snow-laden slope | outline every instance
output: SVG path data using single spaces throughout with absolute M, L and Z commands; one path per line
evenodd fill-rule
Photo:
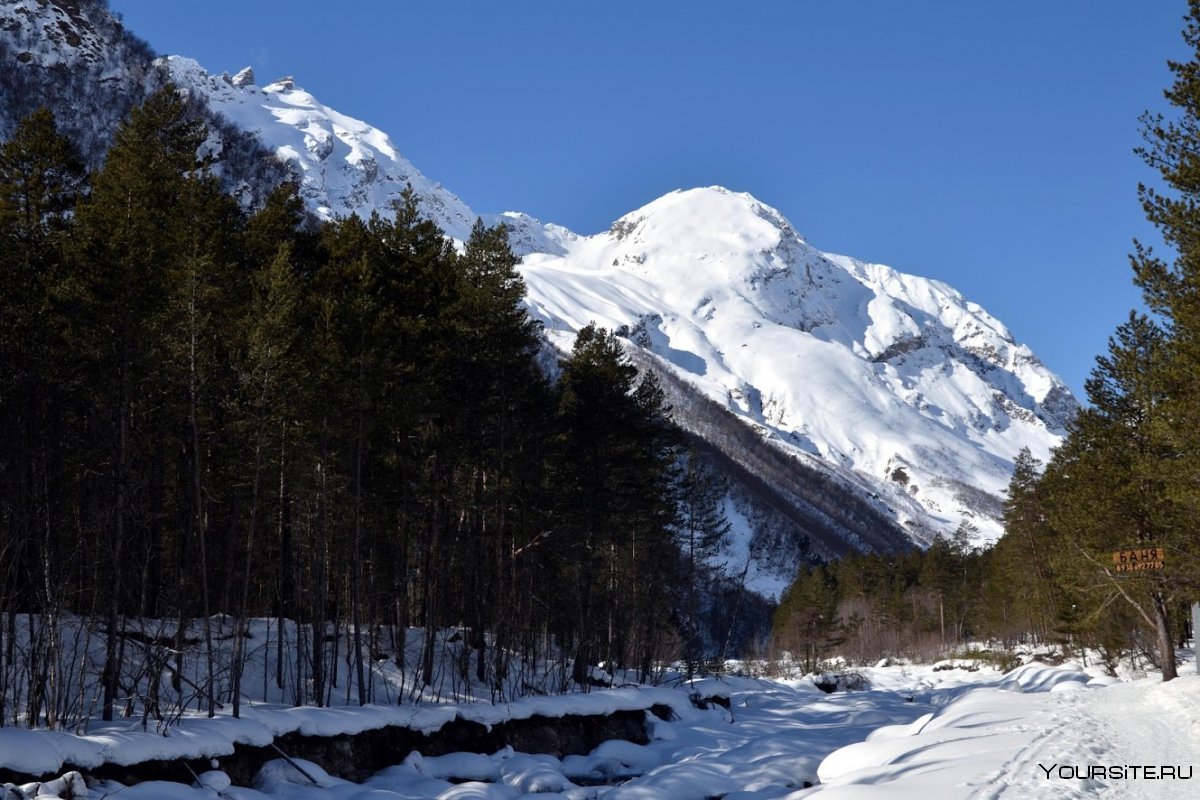
M 0 138 L 8 138 L 20 120 L 43 105 L 54 111 L 59 128 L 70 137 L 90 166 L 98 166 L 110 143 L 112 135 L 131 107 L 144 100 L 146 89 L 156 71 L 152 68 L 153 52 L 146 43 L 127 32 L 102 1 L 93 0 L 1 0 L 0 5 Z
M 604 233 L 567 242 L 562 254 L 534 254 L 524 259 L 529 305 L 556 343 L 566 348 L 575 330 L 591 321 L 630 333 L 632 339 L 660 356 L 665 364 L 788 452 L 810 464 L 820 462 L 879 496 L 920 539 L 970 521 L 987 540 L 999 535 L 998 502 L 1011 474 L 1012 460 L 1023 446 L 1042 459 L 1058 441 L 1075 404 L 1066 387 L 995 319 L 944 284 L 819 251 L 808 245 L 779 212 L 746 195 L 716 187 L 671 193 L 618 220 Z
M 226 73 L 211 75 L 194 60 L 173 55 L 162 61 L 175 85 L 206 102 L 210 109 L 240 128 L 255 135 L 261 143 L 295 170 L 307 207 L 323 220 L 356 214 L 366 219 L 374 211 L 387 214 L 408 185 L 413 188 L 423 212 L 451 237 L 463 242 L 478 216 L 450 190 L 423 175 L 399 151 L 384 132 L 326 106 L 288 77 L 258 87 L 253 71 L 248 68 L 233 76 Z M 513 212 L 484 218 L 488 225 L 503 221 L 511 230 L 517 252 L 563 252 L 561 242 L 574 237 L 567 229 L 541 223 L 525 214 Z
M 95 64 L 108 67 L 110 77 L 119 77 L 124 70 L 122 62 L 125 53 L 113 45 L 121 43 L 114 33 L 121 25 L 95 3 L 69 2 L 65 0 L 5 0 L 0 16 L 4 45 L 19 54 L 21 63 L 34 64 L 43 69 L 55 68 L 74 69 L 83 64 Z
M 1064 385 L 995 319 L 944 284 L 813 249 L 777 211 L 744 194 L 713 188 L 674 192 L 620 219 L 606 232 L 586 238 L 516 213 L 484 218 L 487 223 L 506 221 L 525 263 L 529 305 L 556 345 L 568 350 L 574 332 L 591 321 L 623 331 L 663 359 L 662 363 L 796 457 L 827 468 L 889 510 L 920 542 L 969 521 L 987 541 L 999 535 L 999 500 L 1011 472 L 1012 460 L 1023 446 L 1045 459 L 1076 405 Z M 383 132 L 326 106 L 287 78 L 259 87 L 252 72 L 211 75 L 190 58 L 170 57 L 165 62 L 174 81 L 295 167 L 309 208 L 323 218 L 387 210 L 410 184 L 427 214 L 455 239 L 465 239 L 477 215 L 459 198 L 418 171 Z

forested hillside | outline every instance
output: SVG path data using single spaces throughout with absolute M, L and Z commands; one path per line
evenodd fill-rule
M 207 676 L 190 688 L 202 706 L 239 701 L 245 636 L 235 636 L 233 648 L 213 646 L 213 617 L 294 619 L 304 632 L 276 667 L 300 678 L 294 702 L 323 704 L 341 661 L 357 676 L 358 702 L 369 702 L 364 660 L 405 658 L 407 630 L 422 630 L 419 663 L 404 665 L 432 682 L 439 630 L 457 628 L 470 646 L 461 668 L 502 693 L 513 660 L 548 660 L 571 665 L 564 682 L 588 683 L 595 664 L 650 673 L 663 658 L 704 655 L 697 588 L 709 579 L 702 558 L 724 530 L 710 473 L 682 447 L 656 379 L 633 368 L 612 332 L 587 326 L 548 382 L 539 330 L 520 304 L 525 290 L 504 230 L 477 225 L 460 253 L 407 197 L 390 215 L 312 225 L 291 185 L 284 185 L 250 216 L 220 187 L 211 159 L 196 159 L 207 134 L 203 117 L 167 86 L 130 113 L 103 163 L 91 173 L 45 109 L 24 119 L 0 152 L 0 461 L 0 718 L 51 721 L 67 716 L 61 621 L 81 618 L 106 645 L 98 673 L 106 719 L 118 704 L 153 707 L 122 667 L 125 650 L 147 642 L 145 620 L 162 620 L 155 644 L 205 653 Z M 184 642 L 185 630 L 199 622 L 202 641 Z

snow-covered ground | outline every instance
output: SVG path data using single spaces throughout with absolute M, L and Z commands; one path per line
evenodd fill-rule
M 151 782 L 124 787 L 111 783 L 93 785 L 88 796 L 190 800 L 219 797 L 235 800 L 401 799 L 590 800 L 769 800 L 894 798 L 1179 798 L 1196 796 L 1200 753 L 1200 680 L 1189 662 L 1178 680 L 1163 685 L 1155 675 L 1120 682 L 1076 665 L 1048 666 L 1035 662 L 1003 675 L 995 671 L 893 666 L 862 670 L 872 686 L 869 690 L 824 694 L 808 680 L 729 679 L 697 688 L 729 691 L 733 708 L 701 711 L 675 701 L 676 722 L 650 721 L 651 744 L 608 741 L 588 755 L 562 758 L 504 750 L 490 755 L 460 753 L 437 757 L 397 753 L 397 764 L 359 785 L 333 778 L 312 763 L 268 762 L 252 787 L 232 787 L 217 765 L 192 786 Z M 44 758 L 51 741 L 45 733 L 0 729 L 0 759 L 10 764 Z M 542 699 L 539 712 L 553 714 L 629 705 L 636 690 L 625 690 L 605 699 L 607 692 Z M 190 720 L 175 730 L 182 746 L 191 727 L 209 736 L 230 735 L 242 723 L 219 719 L 205 727 Z M 14 787 L 21 797 L 69 796 L 70 779 L 42 787 Z M 355 728 L 354 712 L 341 708 L 319 724 L 328 731 L 336 715 Z M 152 747 L 133 732 L 126 732 L 124 747 Z M 657 701 L 673 692 L 661 689 L 652 691 Z M 296 712 L 317 717 L 318 709 Z

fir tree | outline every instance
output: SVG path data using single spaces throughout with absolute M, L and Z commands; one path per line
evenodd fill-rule
M 0 640 L 0 726 L 7 711 L 9 667 L 14 655 L 15 614 L 20 611 L 40 613 L 41 633 L 30 616 L 27 704 L 19 710 L 32 724 L 44 714 L 47 725 L 55 725 L 66 695 L 60 672 L 45 666 L 57 658 L 57 614 L 72 607 L 76 585 L 55 575 L 56 566 L 75 555 L 63 531 L 71 529 L 69 491 L 71 472 L 63 455 L 80 447 L 72 412 L 79 408 L 79 385 L 62 331 L 65 323 L 58 294 L 61 284 L 71 279 L 71 265 L 66 253 L 72 210 L 85 185 L 81 164 L 73 146 L 57 132 L 53 116 L 43 108 L 21 122 L 9 141 L 0 146 L 0 527 L 0 619 L 8 619 Z
M 52 112 L 42 107 L 20 122 L 11 139 L 0 148 L 0 227 L 15 239 L 29 245 L 40 245 L 50 236 L 64 228 L 85 185 L 85 173 L 81 159 L 72 143 L 58 132 Z
M 1045 639 L 1052 629 L 1054 588 L 1050 563 L 1055 544 L 1051 538 L 1039 492 L 1042 464 L 1034 458 L 1028 448 L 1022 448 L 1014 462 L 1014 471 L 1009 483 L 1004 509 L 1005 536 L 997 546 L 995 562 L 998 571 L 995 584 L 1006 589 L 1005 597 L 997 599 L 1005 606 L 1004 614 L 1024 619 L 1024 632 Z

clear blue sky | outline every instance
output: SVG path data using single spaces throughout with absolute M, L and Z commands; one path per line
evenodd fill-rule
M 1156 178 L 1131 152 L 1139 142 L 1137 117 L 1146 109 L 1165 110 L 1166 60 L 1188 55 L 1180 37 L 1184 0 L 1012 0 L 988 3 L 959 0 L 821 0 L 717 2 L 544 2 L 229 0 L 181 3 L 158 0 L 112 0 L 128 27 L 162 53 L 188 55 L 214 72 L 254 66 L 260 85 L 287 74 L 331 107 L 384 129 L 413 164 L 482 213 L 516 209 L 588 234 L 671 189 L 717 184 L 748 192 L 781 210 L 814 246 L 948 282 L 1002 320 L 1077 392 L 1113 330 L 1139 301 L 1127 257 L 1134 236 L 1154 242 L 1136 199 L 1136 184 Z

